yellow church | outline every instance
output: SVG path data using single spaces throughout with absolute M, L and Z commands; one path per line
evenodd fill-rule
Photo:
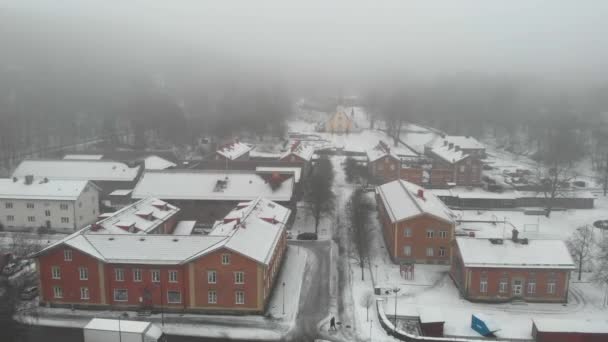
M 350 108 L 350 112 L 345 108 L 339 106 L 335 113 L 327 120 L 319 125 L 318 130 L 330 133 L 346 134 L 359 130 L 354 120 L 354 109 Z

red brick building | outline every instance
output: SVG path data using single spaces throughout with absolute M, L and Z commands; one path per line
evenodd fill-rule
M 571 257 L 563 241 L 559 240 L 536 240 L 518 239 L 516 232 L 513 239 L 492 239 L 456 238 L 454 253 L 450 274 L 464 298 L 474 301 L 495 302 L 504 302 L 516 299 L 534 302 L 554 302 L 565 303 L 568 299 L 568 290 L 571 270 L 575 268 Z
M 560 319 L 554 318 L 542 318 L 533 320 L 532 335 L 536 342 L 603 342 L 608 341 L 608 319 L 596 317 L 590 320 L 586 320 L 579 318 Z
M 308 145 L 302 144 L 298 139 L 292 143 L 286 152 L 282 154 L 279 160 L 283 162 L 290 163 L 295 163 L 301 166 L 301 171 L 304 176 L 308 175 L 311 169 L 311 161 L 315 151 L 313 147 Z
M 396 262 L 406 262 L 440 264 L 449 264 L 451 257 L 451 242 L 454 237 L 454 222 L 451 211 L 433 194 L 414 184 L 401 180 L 396 180 L 376 188 L 378 209 L 385 241 L 391 258 Z
M 183 235 L 132 233 L 128 231 L 109 233 L 108 228 L 94 232 L 86 228 L 42 250 L 37 256 L 40 284 L 40 305 L 71 306 L 80 308 L 129 309 L 163 309 L 173 311 L 230 313 L 264 313 L 286 249 L 285 225 L 290 215 L 290 210 L 272 202 L 259 198 L 253 201 L 242 203 L 217 224 L 209 235 Z
M 367 158 L 368 172 L 371 182 L 381 184 L 398 179 L 402 179 L 415 184 L 421 185 L 423 181 L 423 169 L 420 167 L 408 165 L 407 161 L 402 160 L 402 158 L 393 151 L 390 148 L 386 143 L 380 141 L 379 144 L 372 149 L 367 151 Z
M 480 158 L 485 155 L 485 147 L 481 153 L 478 149 L 468 148 L 464 148 L 459 144 L 463 144 L 469 139 L 474 138 L 454 137 L 464 139 L 456 139 L 456 144 L 446 138 L 435 140 L 425 147 L 425 154 L 434 160 L 431 171 L 430 169 L 429 182 L 431 186 L 459 185 L 472 186 L 481 184 L 481 179 L 482 163 Z

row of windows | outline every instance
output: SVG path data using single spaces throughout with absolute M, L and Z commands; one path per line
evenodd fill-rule
M 523 294 L 523 280 L 513 280 L 512 290 L 514 295 L 519 295 Z M 535 294 L 537 288 L 535 280 L 529 280 L 526 285 L 526 294 Z M 498 285 L 498 292 L 502 294 L 507 293 L 509 288 L 508 280 L 501 280 Z M 550 280 L 546 285 L 546 294 L 556 294 L 556 281 Z M 480 279 L 480 293 L 488 293 L 488 283 L 487 279 Z
M 9 222 L 13 222 L 15 219 L 14 215 L 7 215 L 6 217 L 6 221 Z M 69 223 L 70 221 L 69 217 L 61 217 L 61 223 Z M 36 217 L 34 216 L 28 216 L 27 219 L 28 222 L 36 222 Z M 50 211 L 47 210 L 48 214 L 46 214 L 46 216 L 50 216 Z
M 438 238 L 447 238 L 449 237 L 448 232 L 447 230 L 441 230 L 437 231 Z M 404 237 L 412 237 L 413 233 L 412 228 L 406 227 L 404 230 Z M 435 230 L 431 229 L 427 229 L 426 232 L 426 237 L 429 238 L 434 238 L 435 236 Z
M 15 205 L 11 202 L 5 202 L 5 209 L 12 209 L 14 206 Z M 68 210 L 69 208 L 68 204 L 62 203 L 59 206 L 60 210 Z M 29 202 L 27 203 L 26 204 L 26 208 L 29 209 L 34 209 L 36 204 Z M 79 207 L 82 207 L 82 202 L 79 202 Z M 51 210 L 48 210 L 44 211 L 50 213 L 50 211 Z M 49 215 L 46 216 L 50 216 L 50 214 Z
M 413 252 L 413 248 L 409 245 L 405 245 L 403 251 L 404 255 L 407 256 L 411 256 Z M 427 257 L 431 257 L 435 256 L 435 248 L 431 247 L 427 247 L 426 250 L 426 255 Z M 444 247 L 439 247 L 438 250 L 438 256 L 441 257 L 445 257 L 447 254 L 447 249 Z

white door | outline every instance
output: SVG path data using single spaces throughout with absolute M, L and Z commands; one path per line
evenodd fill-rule
M 521 296 L 523 291 L 523 281 L 521 280 L 515 280 L 514 279 L 512 289 L 514 297 L 515 296 Z

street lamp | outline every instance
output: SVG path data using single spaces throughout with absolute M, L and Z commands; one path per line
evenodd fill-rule
M 283 301 L 282 305 L 283 311 L 283 315 L 285 315 L 285 282 L 282 282 L 283 294 Z
M 372 341 L 372 326 L 373 320 L 374 319 L 370 320 L 370 342 Z
M 378 282 L 378 266 L 379 265 L 375 264 L 375 279 L 376 277 L 375 281 Z
M 397 327 L 397 294 L 400 290 L 401 289 L 396 287 L 391 290 L 394 292 L 395 296 L 395 303 L 394 320 L 394 328 L 396 331 Z

